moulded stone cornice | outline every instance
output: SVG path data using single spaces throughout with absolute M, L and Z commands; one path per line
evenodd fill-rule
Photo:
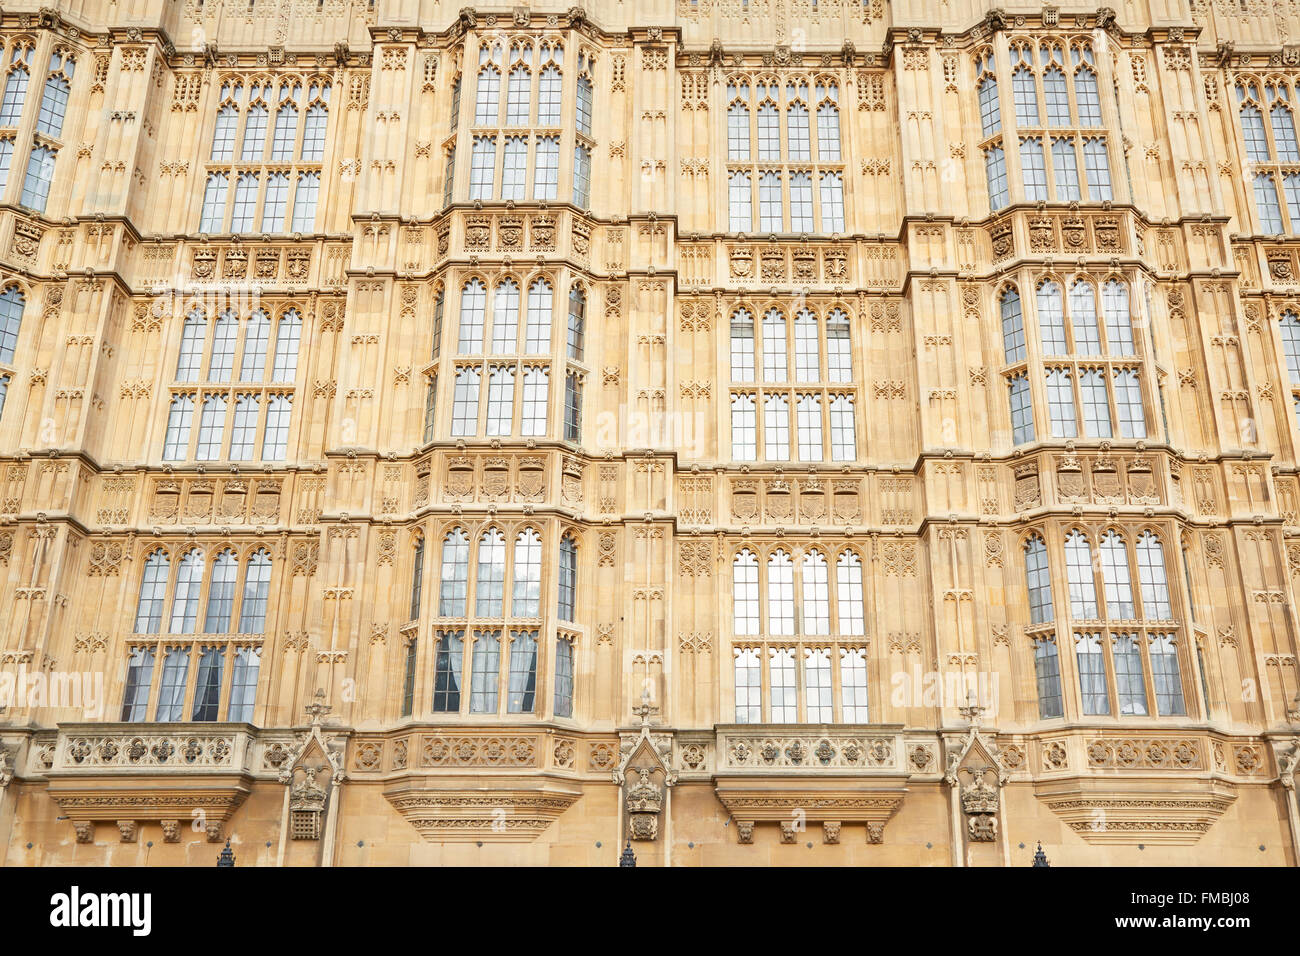
M 538 777 L 478 778 L 459 782 L 445 779 L 407 777 L 384 789 L 384 797 L 428 842 L 531 842 L 581 797 L 584 788 L 575 781 Z
M 246 774 L 185 777 L 183 782 L 172 776 L 153 775 L 133 778 L 93 778 L 63 779 L 52 774 L 47 793 L 72 821 L 113 822 L 124 819 L 143 821 L 189 818 L 194 811 L 201 811 L 206 826 L 223 824 L 242 803 L 251 790 L 252 778 Z
M 753 825 L 759 822 L 775 822 L 780 826 L 783 842 L 793 842 L 797 824 L 824 823 L 828 842 L 838 842 L 840 824 L 866 824 L 867 842 L 883 843 L 885 825 L 902 805 L 907 791 L 907 774 L 868 778 L 843 776 L 810 778 L 785 776 L 764 778 L 715 776 L 715 794 L 736 821 L 739 843 L 752 843 Z
M 1180 780 L 1172 787 L 1170 778 L 1123 779 L 1073 777 L 1069 779 L 1035 784 L 1035 794 L 1076 834 L 1089 844 L 1140 844 L 1191 845 L 1197 843 L 1237 798 L 1236 786 L 1216 779 Z

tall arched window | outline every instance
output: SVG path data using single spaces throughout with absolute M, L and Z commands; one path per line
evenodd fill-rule
M 506 122 L 507 126 L 528 126 L 530 118 L 530 104 L 532 80 L 531 72 L 526 64 L 521 62 L 513 66 L 509 74 L 507 95 Z M 531 59 L 532 49 L 529 45 L 524 52 Z
M 55 138 L 60 138 L 65 119 L 71 83 L 75 69 L 75 59 L 64 51 L 57 50 L 52 54 L 36 126 L 37 130 Z
M 485 425 L 485 433 L 489 436 L 502 436 L 511 434 L 513 419 L 515 375 L 513 365 L 503 365 L 490 367 L 488 383 L 488 404 Z
M 462 354 L 475 354 L 483 351 L 486 298 L 486 285 L 480 280 L 476 278 L 467 281 L 462 290 L 458 339 L 458 351 Z
M 166 461 L 182 461 L 188 454 L 189 442 L 195 398 L 192 393 L 174 395 L 171 401 L 162 457 Z
M 435 713 L 456 713 L 460 711 L 463 659 L 463 631 L 440 631 L 436 646 L 433 704 L 432 709 Z M 413 681 L 414 652 L 408 658 L 408 674 L 412 675 L 408 683 Z
M 249 558 L 245 570 L 243 595 L 241 601 L 240 634 L 260 634 L 265 632 L 271 573 L 271 556 L 266 550 L 258 550 Z
M 982 135 L 986 138 L 995 134 L 1001 130 L 1001 122 L 997 80 L 994 68 L 993 52 L 988 50 L 976 58 L 977 94 L 981 121 Z
M 233 159 L 235 136 L 239 118 L 242 88 L 239 84 L 228 81 L 221 86 L 221 102 L 216 116 L 210 158 L 214 162 L 225 162 Z
M 1121 436 L 1128 438 L 1145 438 L 1147 434 L 1145 418 L 1138 372 L 1136 369 L 1114 369 L 1115 399 L 1118 420 Z
M 277 111 L 271 151 L 271 160 L 279 162 L 287 161 L 293 159 L 299 116 L 299 111 L 295 101 L 298 93 L 299 87 L 281 87 L 282 102 Z
M 145 562 L 141 582 L 134 628 L 134 633 L 145 634 L 155 634 L 160 632 L 165 597 L 169 575 L 169 559 L 167 553 L 161 550 L 152 552 Z
M 821 377 L 819 346 L 819 334 L 817 318 L 811 311 L 805 308 L 798 311 L 795 316 L 794 325 L 796 381 L 805 382 L 818 381 Z
M 218 316 L 214 324 L 213 342 L 209 364 L 208 379 L 214 382 L 229 382 L 233 371 L 233 365 L 238 329 L 238 318 L 233 310 L 227 309 Z
M 275 351 L 272 375 L 272 382 L 292 382 L 296 377 L 299 352 L 302 330 L 302 321 L 300 313 L 295 309 L 289 309 L 281 317 L 277 325 Z
M 442 547 L 439 615 L 443 617 L 464 617 L 466 613 L 468 581 L 469 539 L 462 529 L 456 528 L 445 536 Z
M 1039 125 L 1039 114 L 1035 75 L 1033 69 L 1034 51 L 1032 47 L 1025 45 L 1012 51 L 1012 62 L 1018 65 L 1013 69 L 1012 78 L 1013 95 L 1016 112 L 1017 124 L 1022 127 L 1035 127 Z
M 1085 127 L 1098 127 L 1102 125 L 1099 90 L 1092 49 L 1086 45 L 1076 45 L 1071 50 L 1072 60 L 1075 65 L 1074 77 L 1076 102 L 1079 116 L 1079 125 Z
M 1013 444 L 1023 444 L 1034 440 L 1035 433 L 1033 412 L 1029 384 L 1026 374 L 1022 373 L 1013 376 L 1008 380 L 1009 392 L 1009 405 Z
M 273 394 L 268 397 L 266 417 L 261 453 L 263 461 L 283 461 L 286 457 L 293 396 L 289 394 Z
M 1103 311 L 1106 327 L 1108 348 L 1112 354 L 1125 355 L 1135 355 L 1133 334 L 1129 309 L 1129 297 L 1127 285 L 1113 279 L 1105 283 L 1102 290 Z
M 1270 117 L 1275 145 L 1279 161 L 1285 163 L 1300 162 L 1300 147 L 1297 143 L 1295 125 L 1290 103 L 1290 92 L 1284 83 L 1275 86 L 1271 84 L 1266 88 L 1272 103 L 1270 110 Z
M 574 648 L 572 640 L 561 637 L 556 640 L 554 698 L 554 713 L 556 717 L 573 717 L 574 667 Z
M 1108 617 L 1113 620 L 1132 620 L 1135 616 L 1130 571 L 1125 541 L 1116 531 L 1109 531 L 1100 538 L 1100 554 Z
M 1081 370 L 1080 383 L 1084 416 L 1085 433 L 1090 437 L 1109 438 L 1112 434 L 1107 380 L 1105 370 L 1100 368 L 1087 368 Z
M 768 632 L 773 635 L 791 635 L 795 634 L 794 613 L 794 589 L 793 564 L 789 554 L 781 548 L 770 555 L 767 564 Z
M 801 569 L 803 590 L 803 634 L 808 635 L 826 635 L 830 633 L 830 601 L 828 571 L 825 555 L 813 549 L 804 556 Z
M 762 721 L 761 664 L 760 650 L 756 648 L 738 648 L 734 648 L 735 717 L 737 723 L 757 723 Z
M 1070 108 L 1066 77 L 1063 70 L 1062 51 L 1057 47 L 1052 47 L 1048 52 L 1049 64 L 1043 75 L 1048 125 L 1054 127 L 1069 127 L 1071 123 Z
M 1068 367 L 1046 369 L 1046 388 L 1052 437 L 1072 438 L 1077 436 L 1077 421 L 1075 411 L 1072 372 Z
M 590 78 L 581 74 L 577 79 L 576 122 L 578 132 L 587 136 L 592 136 L 593 98 L 593 87 Z
M 996 211 L 1006 206 L 1009 202 L 1009 195 L 1007 181 L 1007 173 L 1004 148 L 1000 145 L 995 145 L 987 148 L 984 152 L 985 156 L 986 178 L 990 209 Z
M 470 713 L 497 713 L 500 663 L 500 631 L 483 629 L 474 631 L 472 648 L 471 675 Z
M 1147 530 L 1136 539 L 1136 554 L 1141 592 L 1143 616 L 1148 620 L 1169 620 L 1173 617 L 1162 544 L 1159 537 Z
M 781 382 L 788 381 L 786 326 L 785 317 L 779 309 L 773 308 L 768 310 L 762 321 L 764 381 L 771 382 Z
M 839 162 L 841 158 L 841 142 L 840 115 L 838 105 L 838 85 L 831 81 L 818 81 L 815 90 L 819 104 L 817 110 L 818 157 L 821 162 Z
M 737 382 L 752 382 L 754 378 L 754 323 L 752 314 L 746 309 L 739 308 L 731 315 L 730 334 L 731 378 Z M 1297 332 L 1297 342 L 1300 343 L 1300 332 Z
M 797 430 L 800 460 L 813 462 L 822 461 L 824 457 L 824 445 L 822 425 L 822 413 L 821 396 L 814 394 L 797 395 L 796 413 L 797 417 Z
M 258 672 L 260 667 L 261 647 L 239 647 L 234 649 L 234 660 L 232 675 L 230 701 L 227 719 L 232 722 L 249 722 L 253 720 Z
M 179 382 L 192 382 L 198 380 L 202 361 L 207 327 L 206 318 L 201 310 L 195 309 L 188 314 L 184 320 L 175 378 Z
M 572 535 L 566 534 L 561 538 L 558 583 L 558 608 L 557 615 L 559 620 L 570 622 L 575 621 L 576 599 L 577 555 L 576 542 Z
M 1060 670 L 1058 652 L 1054 635 L 1047 635 L 1034 641 L 1035 671 L 1040 720 L 1063 717 L 1063 705 L 1060 681 Z
M 1279 329 L 1289 380 L 1292 385 L 1300 385 L 1300 318 L 1291 310 L 1283 313 L 1279 323 Z
M 151 688 L 155 659 L 155 651 L 149 647 L 137 647 L 132 650 L 128 663 L 121 715 L 121 721 L 139 722 L 147 719 L 148 698 Z
M 308 98 L 310 103 L 305 119 L 301 152 L 301 158 L 307 162 L 319 162 L 323 159 L 328 121 L 328 106 L 330 95 L 330 85 L 326 83 L 312 83 L 309 88 Z
M 833 382 L 852 382 L 852 364 L 850 338 L 850 325 L 848 313 L 841 309 L 833 309 L 828 313 L 826 323 L 827 359 L 829 380 Z
M 463 367 L 457 369 L 454 383 L 451 433 L 453 437 L 474 435 L 477 431 L 480 375 L 478 369 Z
M 478 549 L 475 614 L 481 617 L 499 617 L 503 615 L 503 610 L 506 552 L 505 537 L 499 529 L 489 529 L 479 538 Z
M 562 78 L 560 68 L 554 63 L 550 63 L 542 69 L 539 79 L 539 92 L 538 125 L 542 127 L 557 127 L 561 121 L 561 98 Z M 557 49 L 554 55 L 560 54 Z
M 755 401 L 752 395 L 738 393 L 731 396 L 731 430 L 730 434 L 732 458 L 737 461 L 756 461 L 757 445 L 757 430 Z
M 1031 624 L 1041 624 L 1054 620 L 1054 610 L 1046 547 L 1042 537 L 1033 534 L 1024 544 L 1026 578 Z
M 270 335 L 270 319 L 266 312 L 260 309 L 255 311 L 250 315 L 245 335 L 241 361 L 240 380 L 244 382 L 262 382 L 265 371 L 266 356 Z
M 756 635 L 760 633 L 759 582 L 758 558 L 752 551 L 745 549 L 738 553 L 733 562 L 733 630 L 736 635 Z
M 528 367 L 524 371 L 521 410 L 521 435 L 531 437 L 545 435 L 547 431 L 549 378 L 547 369 L 540 367 Z
M 552 287 L 549 282 L 542 278 L 537 278 L 531 285 L 529 290 L 525 350 L 528 354 L 545 354 L 551 351 L 551 332 L 553 305 Z
M 0 293 L 0 362 L 13 363 L 25 306 L 25 298 L 18 286 L 10 285 Z
M 20 42 L 12 48 L 7 72 L 3 98 L 0 102 L 0 126 L 15 127 L 19 125 L 30 79 L 31 59 L 35 47 Z
M 241 149 L 241 158 L 246 161 L 261 161 L 264 157 L 269 115 L 267 107 L 260 99 L 260 87 L 254 85 L 250 91 L 250 99 L 255 100 L 245 114 L 244 131 Z
M 497 126 L 499 112 L 500 72 L 495 65 L 488 63 L 479 72 L 476 94 L 475 125 L 484 126 Z M 487 55 L 487 51 L 482 49 L 481 56 Z
M 811 161 L 811 151 L 809 114 L 805 99 L 808 92 L 805 84 L 791 84 L 787 88 L 787 100 L 786 115 L 788 159 L 792 161 Z
M 570 291 L 569 300 L 567 338 L 567 357 L 581 362 L 584 354 L 585 340 L 585 318 L 586 298 L 581 288 L 575 285 Z
M 1083 280 L 1076 280 L 1071 285 L 1069 298 L 1071 331 L 1073 337 L 1075 353 L 1082 355 L 1101 355 L 1101 349 L 1097 316 L 1095 290 L 1091 283 Z
M 728 112 L 728 160 L 747 160 L 751 159 L 750 135 L 749 88 L 747 83 L 738 84 L 734 82 L 728 84 L 727 95 L 729 103 Z
M 865 620 L 863 598 L 862 566 L 860 558 L 853 551 L 844 551 L 837 560 L 837 601 L 839 633 L 843 635 L 865 635 Z
M 1238 84 L 1236 88 L 1239 104 L 1239 112 L 1248 159 L 1253 163 L 1269 163 L 1271 159 L 1260 106 L 1261 100 L 1258 86 L 1254 81 L 1244 84 Z
M 204 569 L 204 557 L 202 551 L 194 549 L 186 553 L 179 563 L 177 580 L 172 602 L 172 610 L 168 633 L 187 634 L 195 632 L 197 621 L 197 613 Z
M 408 620 L 417 620 L 421 615 L 425 543 L 423 537 L 417 537 L 413 551 L 413 557 Z
M 209 393 L 203 397 L 198 439 L 195 450 L 195 459 L 199 461 L 211 461 L 220 458 L 223 447 L 224 427 L 228 403 L 226 396 L 220 393 Z
M 776 104 L 770 99 L 760 100 L 757 112 L 758 156 L 759 162 L 779 162 L 781 158 L 781 142 L 778 110 Z M 764 84 L 759 83 L 756 95 L 763 96 Z
M 790 434 L 789 401 L 784 394 L 774 393 L 764 396 L 764 457 L 771 461 L 790 461 Z
M 1048 280 L 1038 286 L 1036 302 L 1039 316 L 1039 325 L 1044 355 L 1066 355 L 1069 351 L 1066 340 L 1064 314 L 1060 287 L 1056 282 Z
M 497 354 L 507 354 L 515 352 L 518 347 L 518 320 L 520 305 L 519 285 L 512 279 L 507 278 L 499 281 L 493 295 L 493 306 L 492 351 Z
M 1098 617 L 1097 599 L 1091 547 L 1087 535 L 1076 529 L 1065 538 L 1065 552 L 1071 616 L 1076 619 L 1093 620 Z
M 1008 364 L 1023 360 L 1026 354 L 1022 312 L 1019 294 L 1015 287 L 1008 285 L 1002 291 L 999 304 L 1001 317 L 1005 359 Z
M 514 551 L 513 593 L 511 611 L 514 617 L 540 617 L 541 561 L 541 538 L 537 531 L 528 527 L 517 534 Z

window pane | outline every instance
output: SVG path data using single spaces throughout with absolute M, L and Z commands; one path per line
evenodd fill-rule
M 442 547 L 439 615 L 443 617 L 461 617 L 465 615 L 468 586 L 468 561 L 469 541 L 465 533 L 458 529 L 445 536 Z
M 769 653 L 769 677 L 771 721 L 775 723 L 792 723 L 798 720 L 798 693 L 795 675 L 795 651 L 791 648 L 770 648 Z
M 1101 642 L 1101 635 L 1097 633 L 1075 633 L 1076 660 L 1079 673 L 1082 713 L 1086 715 L 1103 715 L 1111 713 L 1106 683 L 1104 652 Z
M 1033 535 L 1025 544 L 1025 561 L 1026 577 L 1031 624 L 1039 624 L 1054 620 L 1054 609 L 1046 548 L 1042 538 Z
M 1147 715 L 1146 695 L 1141 656 L 1141 649 L 1136 635 L 1118 635 L 1113 640 L 1112 646 L 1120 711 L 1121 715 Z
M 733 632 L 737 635 L 757 635 L 760 630 L 759 607 L 759 586 L 758 565 L 756 556 L 750 550 L 742 550 L 736 557 L 733 563 Z
M 735 696 L 735 719 L 737 723 L 758 723 L 762 721 L 761 691 L 761 678 L 759 658 L 759 650 L 755 648 L 735 648 L 734 652 Z
M 535 708 L 537 649 L 536 632 L 530 631 L 514 631 L 511 648 L 508 704 L 507 709 L 509 713 L 533 713 Z
M 475 637 L 472 650 L 470 712 L 494 714 L 498 711 L 498 689 L 500 666 L 500 649 L 499 632 L 491 631 L 477 631 Z
M 831 675 L 831 652 L 829 648 L 807 648 L 804 653 L 805 720 L 810 723 L 831 723 L 833 718 Z
M 1060 682 L 1059 660 L 1055 641 L 1050 639 L 1035 640 L 1035 668 L 1040 719 L 1051 719 L 1063 716 L 1062 696 Z
M 463 664 L 463 643 L 462 632 L 442 632 L 438 643 L 435 660 L 433 711 L 444 713 L 458 713 L 460 709 L 461 676 Z

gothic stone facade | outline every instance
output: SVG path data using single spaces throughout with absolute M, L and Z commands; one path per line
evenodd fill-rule
M 612 863 L 629 840 L 642 864 L 1028 864 L 1039 841 L 1054 864 L 1297 863 L 1300 312 L 1300 5 L 1199 0 L 988 7 L 974 0 L 661 0 L 459 8 L 459 0 L 6 0 L 0 19 L 0 692 L 0 857 L 6 865 L 211 863 L 228 838 L 241 864 Z

